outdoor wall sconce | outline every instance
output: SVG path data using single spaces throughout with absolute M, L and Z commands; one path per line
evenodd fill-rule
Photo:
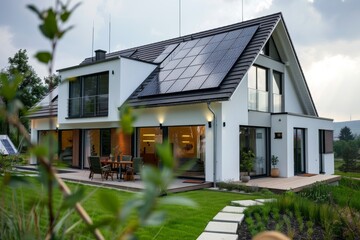
M 212 122 L 210 121 L 208 121 L 208 127 L 211 128 L 212 126 Z
M 161 122 L 159 125 L 160 129 L 164 128 L 163 127 Z
M 223 122 L 223 127 L 227 126 L 226 125 L 226 122 Z
M 112 70 L 112 75 L 114 75 L 114 70 Z

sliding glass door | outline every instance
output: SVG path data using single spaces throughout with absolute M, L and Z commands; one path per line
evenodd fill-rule
M 240 129 L 240 151 L 247 151 L 251 150 L 255 155 L 255 161 L 253 166 L 253 170 L 249 174 L 253 176 L 267 175 L 268 164 L 267 137 L 267 129 L 259 127 L 249 127 L 241 126 Z M 242 171 L 244 170 L 239 169 Z M 241 163 L 241 158 L 240 161 Z

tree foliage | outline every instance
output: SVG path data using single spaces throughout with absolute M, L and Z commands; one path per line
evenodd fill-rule
M 53 75 L 50 75 L 46 77 L 44 77 L 44 83 L 45 81 L 47 91 L 50 92 L 55 88 L 61 83 L 61 79 L 60 75 L 56 74 L 51 74 Z
M 354 136 L 351 131 L 349 127 L 346 126 L 340 130 L 339 140 L 348 141 L 354 140 Z

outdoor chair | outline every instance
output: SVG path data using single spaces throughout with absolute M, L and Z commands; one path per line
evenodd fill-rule
M 103 180 L 108 178 L 110 175 L 113 181 L 113 178 L 111 172 L 111 166 L 109 165 L 101 166 L 101 164 L 100 157 L 95 156 L 91 156 L 90 158 L 89 156 L 90 173 L 89 178 L 92 179 L 93 179 L 94 174 L 99 174 L 101 175 L 101 179 Z
M 112 173 L 116 173 L 117 179 L 119 179 L 119 171 L 120 165 L 114 165 L 116 164 L 112 165 L 111 169 Z M 119 154 L 116 158 L 116 161 L 114 156 L 113 158 L 112 156 L 111 160 L 113 161 L 120 162 L 120 156 Z
M 124 180 L 127 181 L 134 181 L 134 168 L 132 167 L 126 167 L 126 170 L 124 172 Z
M 141 157 L 135 157 L 134 156 L 133 161 L 134 174 L 139 175 L 140 175 L 140 172 L 143 166 L 143 158 Z

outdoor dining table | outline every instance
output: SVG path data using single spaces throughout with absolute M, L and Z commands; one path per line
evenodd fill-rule
M 107 165 L 107 164 L 111 165 L 112 168 L 119 168 L 119 182 L 121 179 L 121 175 L 122 177 L 121 170 L 121 169 L 125 169 L 128 166 L 132 167 L 133 166 L 133 162 L 131 161 L 119 161 L 105 160 L 101 160 L 101 162 L 103 165 Z

